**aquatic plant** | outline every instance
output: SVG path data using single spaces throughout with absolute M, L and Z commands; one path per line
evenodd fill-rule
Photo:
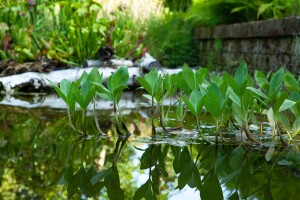
M 137 79 L 140 84 L 146 91 L 150 96 L 144 95 L 145 97 L 150 99 L 151 101 L 151 108 L 152 126 L 152 132 L 154 135 L 156 134 L 154 122 L 154 112 L 155 106 L 154 108 L 155 102 L 159 102 L 158 101 L 156 98 L 160 91 L 159 87 L 161 86 L 162 79 L 161 75 L 158 74 L 157 68 L 153 68 L 150 72 L 143 77 L 138 77 Z
M 122 96 L 123 92 L 127 87 L 127 83 L 129 78 L 128 69 L 125 67 L 119 67 L 112 75 L 108 77 L 107 82 L 107 87 L 106 87 L 102 84 L 98 82 L 93 82 L 93 84 L 98 87 L 96 87 L 96 94 L 100 97 L 106 100 L 112 101 L 113 102 L 114 112 L 116 122 L 116 126 L 118 134 L 122 136 L 122 132 L 120 127 L 124 127 L 122 128 L 125 129 L 126 135 L 130 134 L 122 120 L 122 116 L 121 112 L 119 108 L 119 102 Z
M 212 83 L 207 89 L 203 102 L 203 104 L 207 111 L 214 117 L 215 121 L 215 126 L 216 138 L 215 143 L 218 143 L 218 138 L 220 130 L 219 129 L 219 122 L 222 116 L 227 105 L 227 103 L 228 95 L 223 93 L 222 92 L 220 88 L 222 86 L 218 87 L 216 84 Z

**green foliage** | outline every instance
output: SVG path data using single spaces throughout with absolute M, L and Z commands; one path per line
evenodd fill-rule
M 213 0 L 209 1 L 205 0 L 196 0 L 191 6 L 187 14 L 186 18 L 192 21 L 192 23 L 199 26 L 199 24 L 206 26 L 213 26 L 223 24 L 227 24 L 267 19 L 274 18 L 280 18 L 295 15 L 299 15 L 299 2 L 296 0 L 266 0 L 262 1 L 256 0 L 252 1 L 234 0 Z
M 283 69 L 278 70 L 277 72 L 266 75 L 262 72 L 256 71 L 254 77 L 255 83 L 248 72 L 247 64 L 242 60 L 233 77 L 226 72 L 222 76 L 214 75 L 209 76 L 210 83 L 207 79 L 208 75 L 208 70 L 204 68 L 194 70 L 185 65 L 180 73 L 173 75 L 165 74 L 161 76 L 155 67 L 143 77 L 137 77 L 138 81 L 147 94 L 142 95 L 151 101 L 152 130 L 155 135 L 154 119 L 155 105 L 160 115 L 160 124 L 166 133 L 168 132 L 164 125 L 164 115 L 163 104 L 167 97 L 172 97 L 180 95 L 175 113 L 179 123 L 183 121 L 186 110 L 190 111 L 196 120 L 198 131 L 204 140 L 208 141 L 202 134 L 200 128 L 200 119 L 203 106 L 215 118 L 216 136 L 219 132 L 219 123 L 226 124 L 231 117 L 238 123 L 234 126 L 244 131 L 249 139 L 254 142 L 259 143 L 253 136 L 249 129 L 249 125 L 252 121 L 256 123 L 255 119 L 257 114 L 261 114 L 266 113 L 273 133 L 276 134 L 284 141 L 278 131 L 278 127 L 287 134 L 291 140 L 299 133 L 299 109 L 300 105 L 299 82 L 295 76 Z M 50 81 L 56 91 L 66 103 L 73 113 L 75 109 L 75 102 L 85 111 L 90 102 L 97 95 L 106 100 L 114 102 L 114 113 L 116 118 L 117 126 L 124 127 L 120 113 L 117 113 L 118 109 L 118 105 L 129 78 L 128 69 L 125 67 L 119 67 L 107 80 L 107 87 L 102 84 L 102 75 L 100 75 L 98 69 L 94 68 L 89 74 L 85 72 L 81 75 L 80 79 L 73 83 L 66 80 L 62 80 L 59 87 Z M 124 128 L 127 133 L 129 132 Z
M 194 66 L 198 64 L 198 48 L 195 37 L 194 33 L 193 28 L 190 23 L 184 20 L 184 16 L 180 13 L 166 13 L 161 17 L 154 17 L 149 20 L 146 24 L 147 30 L 146 34 L 144 38 L 144 45 L 148 48 L 150 53 L 158 60 L 162 62 L 163 66 L 175 68 L 181 66 L 185 63 L 189 64 L 190 66 Z
M 90 58 L 94 58 L 99 48 L 105 45 L 110 45 L 117 50 L 118 56 L 136 56 L 140 53 L 142 46 L 137 49 L 133 50 L 132 55 L 127 54 L 135 47 L 138 42 L 140 35 L 137 31 L 136 23 L 128 15 L 118 14 L 118 21 L 111 20 L 106 16 L 101 18 L 99 14 L 105 15 L 105 12 L 99 3 L 92 1 L 50 1 L 37 1 L 35 5 L 30 6 L 26 1 L 20 1 L 14 0 L 9 2 L 5 1 L 0 4 L 0 46 L 5 46 L 0 51 L 0 59 L 16 59 L 20 62 L 24 62 L 32 60 L 36 60 L 44 56 L 56 60 L 62 64 L 69 65 L 80 65 L 84 59 Z M 131 34 L 134 29 L 135 34 Z

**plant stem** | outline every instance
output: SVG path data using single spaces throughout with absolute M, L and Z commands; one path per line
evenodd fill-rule
M 164 132 L 168 133 L 168 132 L 164 125 L 163 114 L 163 110 L 162 106 L 159 107 L 160 119 L 160 124 L 162 128 L 164 131 Z M 161 107 L 161 111 L 160 109 Z
M 152 106 L 151 110 L 151 114 L 152 122 L 151 120 L 152 124 L 152 134 L 155 135 L 156 135 L 156 133 L 154 123 L 154 98 L 152 94 L 151 99 L 151 108 Z
M 82 121 L 83 131 L 81 131 L 85 134 L 83 135 L 86 135 L 86 131 L 85 118 L 85 111 L 83 108 L 82 113 Z
M 215 130 L 216 128 L 215 132 L 216 130 L 215 140 L 216 146 L 218 143 L 218 139 L 219 131 L 218 120 L 219 119 L 215 118 Z
M 72 129 L 77 132 L 76 128 L 75 127 L 72 122 L 71 115 L 69 108 L 70 107 L 67 107 L 67 111 L 69 123 Z
M 248 125 L 245 123 L 244 124 L 242 128 L 242 129 L 245 133 L 247 137 L 249 140 L 258 144 L 262 143 L 261 142 L 255 139 L 249 129 Z
M 97 130 L 100 135 L 104 135 L 104 131 L 103 133 L 102 131 L 99 124 L 96 114 L 96 99 L 94 96 L 93 101 L 94 105 L 93 108 L 93 112 L 95 123 Z
M 204 140 L 209 143 L 213 143 L 207 139 L 202 133 L 200 128 L 200 124 L 199 120 L 197 116 L 195 116 L 197 125 L 197 128 L 200 135 L 203 139 Z

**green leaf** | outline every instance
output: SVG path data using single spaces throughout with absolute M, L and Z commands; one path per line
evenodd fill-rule
M 231 167 L 232 167 L 232 169 L 236 171 L 236 170 L 240 170 L 240 168 L 242 164 L 243 158 L 245 154 L 245 151 L 242 145 L 239 145 L 239 146 L 235 148 L 232 152 L 230 156 L 229 162 Z
M 292 131 L 293 136 L 298 135 L 296 134 L 300 134 L 300 116 L 298 117 L 297 118 L 294 122 L 293 124 Z
M 160 150 L 160 147 L 158 146 L 152 146 L 152 145 L 146 149 L 141 158 L 141 162 L 140 169 L 146 169 L 151 167 L 155 165 L 157 162 Z
M 182 69 L 182 73 L 183 77 L 184 80 L 191 90 L 193 90 L 197 89 L 195 77 L 193 70 L 190 68 L 189 67 L 189 66 L 185 64 Z
M 247 82 L 248 76 L 248 70 L 247 65 L 245 61 L 242 61 L 239 65 L 239 66 L 236 71 L 234 78 L 234 79 L 238 86 L 239 90 L 240 94 L 246 85 L 244 84 Z
M 178 73 L 176 77 L 176 81 L 178 86 L 180 89 L 181 90 L 187 95 L 191 95 L 190 94 L 192 91 L 189 87 L 185 81 L 183 77 L 182 71 Z
M 239 200 L 240 199 L 237 191 L 233 192 L 235 193 L 232 193 L 228 199 L 229 200 Z
M 261 88 L 266 91 L 268 91 L 269 85 L 269 81 L 268 83 L 267 78 L 265 74 L 261 71 L 256 70 L 254 76 L 256 82 L 259 86 Z
M 287 166 L 290 166 L 294 164 L 292 163 L 291 162 L 284 159 L 277 162 L 279 165 Z
M 219 200 L 223 200 L 223 194 L 218 178 L 214 172 L 213 168 L 209 173 L 206 174 L 203 180 L 203 182 L 204 182 L 202 187 L 200 187 L 200 196 L 202 200 L 212 200 L 210 199 Z
M 175 157 L 173 161 L 173 168 L 176 174 L 180 173 L 182 170 L 186 165 L 188 163 L 192 162 L 191 160 L 191 156 L 189 152 L 187 147 L 185 147 L 181 152 L 179 147 L 176 147 L 172 146 L 172 151 Z
M 113 166 L 111 176 L 107 176 L 105 182 L 107 182 L 106 189 L 107 187 L 107 192 L 109 199 L 114 200 L 118 200 L 125 199 L 124 192 L 125 191 L 120 188 L 120 180 L 118 170 L 116 166 Z
M 102 73 L 101 76 L 97 68 L 93 68 L 90 73 L 89 72 L 88 78 L 91 82 L 95 82 L 101 84 L 103 76 L 102 77 Z
M 100 93 L 96 92 L 97 95 L 102 98 L 106 100 L 114 102 L 114 101 L 113 97 L 111 93 Z
M 201 110 L 202 110 L 203 104 L 203 97 L 202 93 L 198 90 L 194 90 L 191 94 L 189 100 L 189 101 L 192 105 L 194 109 L 195 113 L 195 115 L 199 115 Z
M 269 97 L 268 97 L 263 93 L 259 90 L 255 88 L 251 87 L 247 87 L 246 89 L 251 91 L 258 96 L 263 98 L 269 101 L 270 101 Z
M 189 99 L 182 95 L 181 94 L 181 98 L 185 103 L 187 107 L 192 113 L 194 116 L 198 116 L 197 115 L 196 111 L 193 105 L 189 100 Z
M 204 98 L 204 105 L 207 111 L 215 117 L 218 118 L 222 114 L 223 108 L 224 100 L 221 93 L 220 89 L 217 85 L 213 84 L 208 87 L 208 90 Z
M 109 169 L 101 171 L 102 172 L 99 172 L 96 174 L 91 178 L 91 182 L 93 185 L 97 183 L 98 182 L 99 182 L 104 179 L 111 175 L 112 171 L 112 168 L 109 168 Z
M 237 105 L 240 107 L 241 107 L 241 101 L 239 97 L 237 95 L 232 89 L 232 88 L 229 87 L 227 90 L 227 91 L 229 98 L 230 99 Z
M 223 76 L 223 79 L 226 84 L 231 87 L 234 92 L 235 93 L 239 95 L 240 94 L 238 85 L 237 84 L 233 77 L 226 72 L 225 72 Z
M 107 85 L 108 90 L 112 92 L 117 88 L 123 85 L 126 85 L 129 79 L 128 67 L 120 67 L 108 78 Z
M 295 102 L 287 99 L 286 98 L 280 107 L 278 111 L 279 112 L 281 112 L 288 109 L 292 107 L 297 103 Z
M 273 155 L 275 149 L 274 146 L 270 146 L 268 150 L 265 155 L 265 157 L 266 161 L 270 161 Z
M 128 88 L 127 85 L 122 85 L 118 87 L 113 91 L 113 97 L 116 101 L 118 104 L 120 100 L 123 92 L 123 90 Z
M 300 91 L 300 88 L 299 83 L 296 78 L 295 78 L 293 74 L 289 73 L 286 73 L 284 76 L 284 83 L 287 89 L 288 90 L 297 92 Z
M 175 188 L 178 188 L 180 190 L 184 188 L 190 180 L 192 178 L 193 168 L 193 162 L 190 161 L 189 163 L 185 163 L 185 167 L 184 167 L 179 175 L 178 180 L 178 186 Z
M 199 86 L 200 85 L 206 80 L 206 79 L 209 73 L 209 70 L 206 68 L 199 68 L 195 73 L 195 77 L 197 85 L 198 88 Z
M 260 15 L 267 11 L 268 9 L 272 8 L 273 4 L 272 2 L 270 3 L 263 3 L 259 6 L 257 14 L 257 19 L 259 19 Z
M 151 183 L 150 178 L 149 180 L 139 188 L 137 190 L 134 195 L 133 200 L 139 200 L 143 198 L 147 194 L 150 189 L 151 192 Z
M 55 90 L 64 101 L 70 109 L 70 110 L 74 112 L 75 108 L 75 99 L 73 95 L 74 87 L 74 83 L 69 81 L 65 79 L 63 79 L 60 83 L 60 87 L 56 86 L 56 84 L 50 80 L 48 80 L 52 86 L 53 86 Z
M 267 95 L 271 98 L 273 98 L 273 97 L 278 91 L 281 87 L 284 79 L 284 68 L 281 68 L 281 69 L 277 71 L 271 79 L 270 82 L 269 94 Z
M 150 86 L 148 82 L 144 79 L 142 77 L 138 77 L 137 79 L 140 85 L 145 89 L 147 93 L 151 95 L 152 91 Z

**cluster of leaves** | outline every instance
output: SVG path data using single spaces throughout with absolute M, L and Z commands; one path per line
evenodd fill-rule
M 189 10 L 187 14 L 187 19 L 191 19 L 193 23 L 198 25 L 201 24 L 207 26 L 213 26 L 223 24 L 229 24 L 233 23 L 244 22 L 274 18 L 280 18 L 300 14 L 299 5 L 299 0 L 255 0 L 251 1 L 233 0 L 213 0 L 209 1 L 205 0 L 196 0 L 192 5 Z
M 165 12 L 163 16 L 159 17 L 154 17 L 147 22 L 147 30 L 145 38 L 145 45 L 149 50 L 152 55 L 157 59 L 162 62 L 163 66 L 174 68 L 181 66 L 185 63 L 189 64 L 191 66 L 195 66 L 199 63 L 198 54 L 198 48 L 193 28 L 189 21 L 184 20 L 186 14 L 179 12 Z
M 180 73 L 170 76 L 169 74 L 163 75 L 159 75 L 156 69 L 151 70 L 149 74 L 142 78 L 138 78 L 138 81 L 150 96 L 145 96 L 152 101 L 152 107 L 156 105 L 161 105 L 164 97 L 169 95 L 173 96 L 180 92 L 180 99 L 177 110 L 178 119 L 182 120 L 183 116 L 183 110 L 181 101 L 185 102 L 186 107 L 194 116 L 198 126 L 198 130 L 203 139 L 207 140 L 202 134 L 199 126 L 201 113 L 204 107 L 215 119 L 216 131 L 217 136 L 219 132 L 219 125 L 224 125 L 233 120 L 235 121 L 234 126 L 243 131 L 252 142 L 260 143 L 252 135 L 248 126 L 250 122 L 257 122 L 256 115 L 266 113 L 274 135 L 278 135 L 283 143 L 285 143 L 281 136 L 282 130 L 291 139 L 295 137 L 300 131 L 300 83 L 300 79 L 282 68 L 276 72 L 266 75 L 260 71 L 255 72 L 254 80 L 250 77 L 246 63 L 242 61 L 236 71 L 234 77 L 226 72 L 221 76 L 215 75 L 209 75 L 207 68 L 201 68 L 195 71 L 185 65 Z M 172 87 L 164 83 L 169 81 L 172 76 Z M 159 118 L 162 122 L 163 117 Z
M 128 69 L 125 67 L 121 67 L 107 79 L 107 86 L 102 85 L 102 74 L 100 74 L 97 68 L 93 68 L 90 73 L 84 72 L 78 80 L 74 82 L 69 81 L 65 79 L 60 82 L 59 86 L 50 80 L 49 81 L 59 95 L 64 101 L 67 105 L 69 118 L 70 123 L 74 130 L 78 131 L 79 133 L 86 134 L 85 113 L 91 101 L 93 101 L 94 105 L 94 112 L 95 122 L 99 133 L 103 134 L 98 123 L 95 113 L 95 99 L 97 95 L 104 99 L 113 102 L 117 129 L 119 134 L 122 134 L 120 126 L 124 126 L 123 125 L 121 114 L 118 110 L 118 104 L 122 96 L 123 90 L 127 88 L 127 82 L 129 78 Z M 82 111 L 82 132 L 75 127 L 72 122 L 71 115 L 75 116 L 75 111 L 76 103 L 79 105 Z
M 26 1 L 12 0 L 14 1 L 5 1 L 0 3 L 0 47 L 0 60 L 14 59 L 23 62 L 32 60 L 36 60 L 44 56 L 58 61 L 61 63 L 71 65 L 80 65 L 84 59 L 95 57 L 96 53 L 100 47 L 108 44 L 116 48 L 120 56 L 126 56 L 131 49 L 129 48 L 136 44 L 138 40 L 138 34 L 134 35 L 129 32 L 134 29 L 135 23 L 131 20 L 127 20 L 125 25 L 124 23 L 125 19 L 119 23 L 112 20 L 107 17 L 100 17 L 99 13 L 105 13 L 100 4 L 91 0 L 82 2 L 78 0 L 74 1 L 63 1 L 59 0 L 53 1 L 37 1 L 32 4 Z M 124 15 L 119 14 L 119 19 L 128 18 Z M 140 49 L 134 49 L 133 53 L 140 51 Z

